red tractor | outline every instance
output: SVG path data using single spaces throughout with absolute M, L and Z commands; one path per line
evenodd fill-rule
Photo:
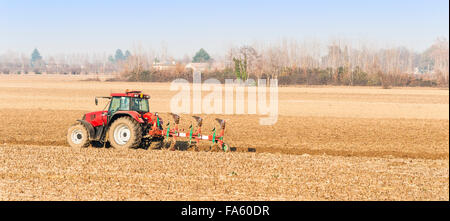
M 98 103 L 98 98 L 110 99 L 108 103 L 105 107 L 103 111 L 98 111 L 85 114 L 82 119 L 68 129 L 67 140 L 71 147 L 87 147 L 91 144 L 96 143 L 104 146 L 108 143 L 115 148 L 137 148 L 141 147 L 146 148 L 150 146 L 157 148 L 170 147 L 173 151 L 177 138 L 188 138 L 189 145 L 197 149 L 197 145 L 200 140 L 207 140 L 211 142 L 211 148 L 226 151 L 230 150 L 228 145 L 224 143 L 223 139 L 225 127 L 225 121 L 220 119 L 215 119 L 219 122 L 221 130 L 216 135 L 216 129 L 212 129 L 213 135 L 201 135 L 202 117 L 193 116 L 197 122 L 197 130 L 191 125 L 189 133 L 182 133 L 178 128 L 180 117 L 175 114 L 171 114 L 174 120 L 174 127 L 170 129 L 170 122 L 164 130 L 163 125 L 163 121 L 158 114 L 149 112 L 149 95 L 144 94 L 140 91 L 127 91 L 124 93 L 113 93 L 108 97 L 95 97 L 96 106 Z

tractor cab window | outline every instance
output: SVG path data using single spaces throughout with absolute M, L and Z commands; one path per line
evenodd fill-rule
M 113 97 L 111 101 L 111 106 L 110 104 L 109 112 L 123 111 L 127 111 L 130 110 L 130 97 Z
M 139 112 L 145 112 L 145 113 L 149 112 L 149 108 L 148 101 L 147 99 L 136 98 L 132 98 L 131 105 L 131 110 L 133 110 Z

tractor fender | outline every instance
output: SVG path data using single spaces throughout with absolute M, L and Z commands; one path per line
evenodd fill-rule
M 89 139 L 91 139 L 95 136 L 95 132 L 93 126 L 88 122 L 84 120 L 76 120 L 79 122 L 88 130 L 89 135 Z
M 135 120 L 140 123 L 145 123 L 145 122 L 141 117 L 141 116 L 138 112 L 132 111 L 118 111 L 113 115 L 112 120 L 111 122 L 119 117 L 125 116 L 129 116 Z

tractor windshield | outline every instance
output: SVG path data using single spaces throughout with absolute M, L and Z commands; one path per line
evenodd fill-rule
M 113 97 L 111 101 L 110 108 L 109 107 L 109 112 L 115 112 L 121 110 L 126 111 L 130 110 L 130 97 Z
M 133 110 L 139 112 L 145 112 L 145 113 L 149 112 L 149 108 L 148 101 L 147 99 L 136 98 L 132 98 L 131 106 L 131 110 Z
M 110 105 L 109 112 L 112 113 L 118 111 L 128 111 L 130 110 L 140 112 L 145 112 L 145 113 L 149 112 L 149 108 L 148 101 L 147 99 L 138 98 L 124 97 L 113 97 Z

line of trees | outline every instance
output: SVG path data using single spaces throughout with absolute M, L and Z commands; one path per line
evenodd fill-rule
M 238 68 L 244 64 L 249 77 L 253 76 L 257 78 L 265 77 L 278 78 L 280 84 L 324 84 L 347 85 L 383 85 L 387 87 L 393 85 L 397 86 L 418 85 L 439 85 L 448 87 L 449 65 L 449 45 L 447 39 L 437 39 L 435 43 L 423 53 L 417 53 L 402 47 L 374 50 L 364 45 L 356 47 L 342 41 L 335 41 L 323 47 L 318 43 L 310 42 L 301 45 L 296 41 L 282 41 L 279 45 L 264 46 L 256 45 L 230 49 L 227 59 Z
M 383 49 L 371 49 L 364 45 L 356 47 L 342 41 L 335 41 L 327 45 L 321 45 L 316 42 L 305 42 L 301 44 L 295 41 L 283 41 L 279 44 L 266 46 L 256 44 L 249 46 L 230 48 L 226 56 L 221 60 L 225 65 L 219 69 L 215 68 L 203 71 L 203 79 L 213 77 L 222 81 L 231 78 L 252 79 L 263 78 L 277 78 L 280 85 L 298 84 L 313 85 L 359 85 L 382 86 L 386 88 L 393 86 L 448 86 L 449 64 L 449 50 L 448 39 L 437 39 L 434 44 L 421 54 L 402 47 Z M 191 76 L 190 72 L 181 68 L 170 71 L 154 70 L 147 62 L 145 65 L 136 63 L 136 60 L 144 61 L 148 60 L 148 55 L 137 53 L 132 61 L 125 63 L 127 68 L 122 71 L 122 79 L 136 81 L 169 81 L 181 77 L 190 80 L 187 76 Z M 207 53 L 202 48 L 194 57 Z
M 117 49 L 114 56 L 103 54 L 69 54 L 71 55 L 59 54 L 44 58 L 40 53 L 38 49 L 34 49 L 29 57 L 25 54 L 20 54 L 10 51 L 0 55 L 0 74 L 30 74 L 28 73 L 40 74 L 44 73 L 49 74 L 78 75 L 83 74 L 112 74 L 117 73 L 122 68 L 123 64 L 131 54 L 129 50 L 126 50 L 124 54 L 121 49 Z
M 0 55 L 0 72 L 4 74 L 26 74 L 30 72 L 53 74 L 85 74 L 89 73 L 116 74 L 120 80 L 143 81 L 168 81 L 180 77 L 187 78 L 192 75 L 192 70 L 186 68 L 187 63 L 211 63 L 220 64 L 202 71 L 204 78 L 214 77 L 220 80 L 228 78 L 277 78 L 280 84 L 304 84 L 309 85 L 318 84 L 347 85 L 383 85 L 384 87 L 397 86 L 448 86 L 449 78 L 449 43 L 447 39 L 438 39 L 428 49 L 421 53 L 415 52 L 404 47 L 395 47 L 383 49 L 375 49 L 363 44 L 355 45 L 343 40 L 336 40 L 326 44 L 315 41 L 306 41 L 302 42 L 283 40 L 276 44 L 268 45 L 255 43 L 251 45 L 230 48 L 223 57 L 212 58 L 202 47 L 191 59 L 187 56 L 177 60 L 167 54 L 167 46 L 163 47 L 163 51 L 159 53 L 145 51 L 138 47 L 132 51 L 117 49 L 114 55 L 98 54 L 93 55 L 83 54 L 50 56 L 44 58 L 36 48 L 29 56 L 16 54 L 11 52 Z M 160 66 L 170 63 L 170 68 L 165 69 Z M 156 69 L 154 63 L 160 65 Z

